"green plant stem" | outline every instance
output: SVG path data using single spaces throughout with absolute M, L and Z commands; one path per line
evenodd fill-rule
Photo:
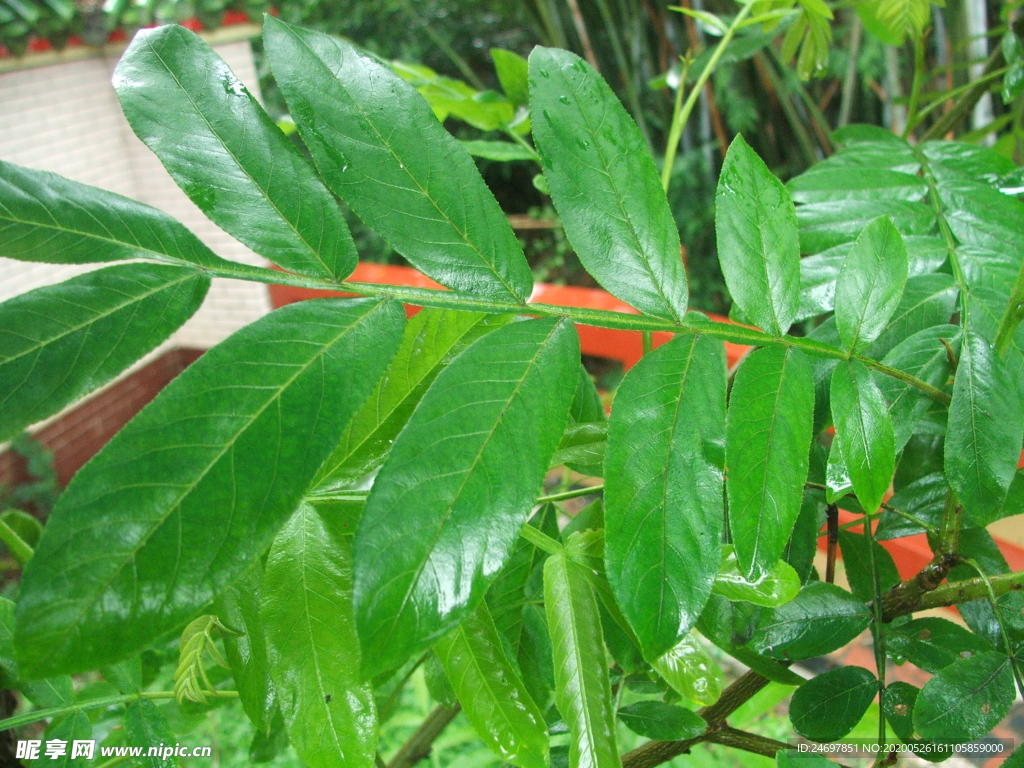
M 991 80 L 990 75 L 1000 67 L 1003 61 L 1001 46 L 997 46 L 988 59 L 981 75 L 959 98 L 954 104 L 951 109 L 925 131 L 919 139 L 923 142 L 939 138 L 953 129 L 960 120 L 972 110 L 975 105 L 989 89 Z
M 680 109 L 674 110 L 662 166 L 661 180 L 663 189 L 667 192 L 670 184 L 672 166 L 682 134 L 700 94 L 739 27 L 750 13 L 754 3 L 746 3 L 739 11 L 719 42 Z M 680 93 L 685 86 L 685 78 L 680 83 Z
M 981 578 L 969 579 L 939 585 L 929 590 L 906 589 L 907 582 L 898 585 L 881 597 L 881 602 L 883 621 L 889 622 L 898 617 L 919 611 L 955 605 L 968 601 L 996 597 L 1009 592 L 1024 589 L 1024 571 Z
M 13 529 L 4 521 L 0 519 L 0 539 L 7 547 L 10 552 L 20 565 L 24 566 L 32 556 L 33 552 L 32 547 L 25 542 L 17 532 Z
M 924 34 L 913 37 L 914 61 L 914 69 L 906 123 L 903 133 L 903 138 L 907 138 L 919 121 L 917 114 L 925 71 L 925 61 Z
M 571 489 L 548 495 L 538 497 L 536 501 L 537 504 L 556 502 L 603 492 L 605 486 L 601 484 L 591 486 L 587 486 L 582 488 Z
M 872 528 L 872 522 L 869 518 L 864 524 L 864 531 L 867 542 L 868 559 L 872 582 L 872 609 L 873 613 L 872 630 L 873 649 L 875 658 L 879 697 L 883 696 L 886 685 L 886 659 L 884 625 L 882 614 L 881 597 L 882 593 L 875 547 L 875 540 Z M 880 752 L 886 742 L 886 717 L 879 715 L 878 745 Z
M 797 349 L 814 356 L 843 360 L 850 359 L 849 352 L 805 337 L 775 336 L 737 324 L 711 320 L 680 322 L 643 315 L 595 309 L 498 300 L 465 295 L 445 290 L 347 281 L 333 282 L 237 263 L 204 270 L 213 276 L 321 290 L 346 292 L 360 295 L 387 298 L 419 306 L 483 312 L 493 314 L 526 314 L 538 316 L 564 318 L 579 324 L 636 331 L 664 331 L 683 334 L 701 334 L 733 343 L 748 345 L 778 345 Z M 852 356 L 868 367 L 909 384 L 942 404 L 948 404 L 950 398 L 945 392 L 909 374 L 866 357 Z
M 1009 67 L 1003 67 L 992 71 L 984 75 L 977 80 L 957 87 L 943 94 L 918 111 L 916 122 L 910 127 L 913 129 L 930 114 L 940 108 L 950 99 L 966 92 L 982 83 L 990 82 L 999 78 L 1008 71 Z
M 457 715 L 460 710 L 459 706 L 450 707 L 442 705 L 435 708 L 426 718 L 419 727 L 400 748 L 388 764 L 386 768 L 411 768 L 428 754 L 434 741 Z
M 1024 318 L 1024 262 L 1022 262 L 1005 311 L 1000 321 L 995 338 L 995 350 L 1000 357 L 1005 356 L 1018 326 Z
M 952 493 L 947 493 L 939 535 L 938 553 L 945 555 L 955 555 L 959 547 L 959 534 L 962 523 L 962 507 L 956 501 Z
M 1006 655 L 1010 661 L 1018 691 L 1022 695 L 1024 695 L 1024 683 L 1014 649 L 1009 637 L 993 585 L 991 579 L 974 559 L 966 558 L 962 561 L 975 570 L 985 585 L 989 602 L 998 626 Z
M 35 710 L 8 718 L 0 721 L 0 731 L 21 727 L 25 725 L 79 711 L 87 711 L 114 706 L 142 699 L 176 699 L 175 691 L 152 691 L 97 698 L 62 706 Z M 204 692 L 215 698 L 238 698 L 238 691 L 213 690 Z
M 857 81 L 857 66 L 863 30 L 860 16 L 855 12 L 849 12 L 852 17 L 852 22 L 849 52 L 849 59 L 843 81 L 838 120 L 838 126 L 842 127 L 849 123 Z
M 540 156 L 534 147 L 522 136 L 510 126 L 506 125 L 504 128 L 507 135 L 515 142 L 529 152 L 533 159 L 538 165 L 542 165 Z

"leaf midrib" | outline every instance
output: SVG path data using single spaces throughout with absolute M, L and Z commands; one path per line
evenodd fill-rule
M 287 380 L 277 390 L 243 425 L 238 428 L 230 439 L 225 441 L 224 446 L 207 464 L 190 484 L 185 485 L 174 501 L 168 505 L 167 511 L 154 521 L 147 532 L 124 558 L 108 579 L 93 591 L 93 597 L 83 605 L 74 617 L 64 623 L 71 629 L 67 631 L 54 633 L 51 637 L 66 639 L 72 631 L 76 629 L 101 596 L 155 534 L 180 507 L 182 502 L 201 482 L 220 460 L 235 444 L 240 437 L 272 404 L 276 403 L 288 388 L 342 338 L 385 306 L 387 302 L 380 302 L 342 328 L 338 334 L 329 341 L 324 342 L 316 353 Z M 55 643 L 53 649 L 41 658 L 50 659 L 64 647 Z

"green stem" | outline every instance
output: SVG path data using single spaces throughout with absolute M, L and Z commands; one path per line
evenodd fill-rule
M 916 121 L 911 125 L 911 129 L 915 128 L 929 115 L 936 110 L 942 107 L 950 98 L 955 97 L 983 83 L 998 79 L 1008 71 L 1009 67 L 1004 67 L 990 72 L 977 80 L 957 87 L 939 96 L 918 112 Z
M 1008 592 L 1024 589 L 1024 571 L 981 578 L 971 579 L 941 584 L 929 590 L 921 591 L 906 588 L 907 582 L 897 586 L 881 597 L 883 621 L 889 622 L 898 617 L 924 610 L 949 606 L 993 596 L 997 597 Z
M 1024 696 L 1024 684 L 1014 650 L 1009 638 L 995 592 L 991 580 L 976 561 L 966 557 L 963 562 L 975 570 L 985 585 L 989 602 L 998 626 L 1006 655 L 1010 661 L 1016 684 L 1019 692 Z
M 754 3 L 746 3 L 735 17 L 716 47 L 680 109 L 674 110 L 663 162 L 661 180 L 663 189 L 667 192 L 670 184 L 672 166 L 683 131 L 699 96 L 736 32 L 753 8 Z M 680 94 L 685 85 L 685 78 L 679 84 Z
M 87 711 L 114 706 L 142 699 L 172 699 L 176 697 L 174 691 L 154 691 L 103 697 L 61 706 L 35 710 L 8 718 L 0 721 L 0 732 L 78 711 Z M 238 691 L 216 690 L 204 692 L 215 698 L 238 698 Z
M 366 296 L 387 298 L 418 306 L 474 311 L 495 314 L 527 314 L 537 316 L 564 318 L 579 324 L 635 331 L 665 331 L 682 334 L 699 334 L 737 344 L 754 346 L 773 345 L 797 349 L 814 356 L 844 360 L 850 357 L 849 352 L 805 337 L 775 336 L 740 325 L 708 319 L 683 322 L 667 320 L 644 315 L 587 308 L 499 300 L 477 297 L 446 290 L 346 281 L 333 282 L 264 268 L 238 264 L 226 264 L 204 270 L 212 276 L 321 290 L 345 292 Z M 861 363 L 881 373 L 898 379 L 916 388 L 941 403 L 948 404 L 950 396 L 935 387 L 909 374 L 866 357 L 855 356 Z
M 1000 321 L 995 338 L 995 348 L 998 356 L 1005 356 L 1018 326 L 1024 318 L 1024 262 L 1022 262 L 1017 278 L 1005 311 Z
M 31 546 L 21 538 L 19 534 L 4 521 L 0 519 L 0 540 L 5 544 L 12 555 L 20 565 L 24 566 L 32 556 L 33 550 Z
M 868 558 L 872 581 L 872 600 L 873 618 L 871 631 L 878 683 L 879 697 L 883 696 L 886 685 L 886 660 L 884 626 L 882 614 L 881 597 L 882 593 L 875 546 L 875 541 L 871 520 L 865 520 L 864 531 L 867 543 Z M 886 741 L 886 719 L 880 713 L 878 727 L 878 745 L 880 753 Z
M 504 128 L 506 134 L 513 140 L 529 152 L 532 158 L 538 165 L 542 165 L 540 157 L 538 153 L 533 146 L 529 143 L 516 131 L 511 126 L 505 125 Z
M 537 497 L 536 503 L 540 504 L 561 501 L 584 496 L 600 493 L 604 491 L 604 484 L 597 485 L 567 490 L 549 495 Z
M 957 502 L 952 493 L 947 493 L 939 535 L 938 554 L 949 555 L 955 555 L 959 547 L 959 534 L 962 523 L 962 508 Z
M 925 71 L 924 34 L 913 37 L 914 59 L 914 65 L 913 78 L 909 100 L 907 120 L 903 133 L 903 138 L 907 138 L 919 121 L 917 113 Z

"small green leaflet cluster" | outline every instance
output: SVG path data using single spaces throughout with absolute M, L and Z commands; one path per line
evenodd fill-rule
M 278 273 L 223 261 L 170 217 L 138 203 L 48 174 L 0 163 L 0 256 L 31 261 L 82 263 L 124 261 L 0 304 L 0 437 L 7 438 L 100 387 L 170 336 L 199 307 L 213 276 L 374 291 L 344 283 L 357 258 L 338 199 L 441 285 L 449 309 L 427 308 L 408 321 L 396 300 L 319 299 L 278 309 L 208 351 L 136 417 L 70 482 L 34 548 L 22 540 L 25 568 L 17 601 L 0 603 L 0 666 L 38 706 L 69 707 L 48 734 L 91 729 L 71 695 L 69 674 L 99 668 L 124 693 L 141 689 L 120 666 L 183 630 L 179 698 L 199 701 L 218 694 L 205 662 L 226 664 L 245 711 L 264 740 L 282 731 L 308 766 L 373 766 L 389 707 L 380 692 L 424 659 L 439 697 L 456 699 L 484 743 L 503 761 L 527 768 L 550 765 L 552 732 L 562 731 L 569 766 L 620 767 L 618 722 L 649 739 L 699 739 L 708 725 L 693 708 L 714 704 L 723 688 L 708 642 L 780 685 L 794 685 L 792 724 L 811 740 L 839 739 L 859 722 L 881 686 L 872 671 L 846 666 L 804 682 L 786 666 L 843 647 L 872 623 L 871 600 L 900 581 L 894 565 L 871 535 L 843 532 L 851 591 L 817 580 L 812 561 L 827 502 L 875 515 L 893 487 L 876 532 L 879 538 L 940 531 L 953 510 L 962 517 L 961 554 L 988 575 L 1008 570 L 982 526 L 1022 510 L 1018 463 L 1024 431 L 1024 340 L 1014 308 L 1024 300 L 1017 247 L 1024 225 L 1024 205 L 998 190 L 1012 168 L 988 151 L 941 142 L 915 147 L 879 130 L 846 129 L 840 152 L 783 186 L 741 137 L 728 149 L 715 201 L 719 259 L 738 316 L 763 332 L 711 323 L 691 312 L 676 225 L 639 131 L 600 76 L 571 53 L 538 47 L 528 60 L 494 55 L 510 103 L 525 108 L 547 186 L 580 261 L 602 286 L 640 311 L 636 321 L 679 331 L 627 373 L 607 418 L 581 360 L 571 315 L 528 303 L 533 281 L 521 247 L 466 150 L 435 117 L 449 84 L 412 70 L 397 74 L 344 41 L 267 18 L 265 51 L 310 159 L 296 150 L 211 49 L 176 25 L 137 34 L 113 79 L 128 121 L 190 198 L 219 226 L 285 271 Z M 991 728 L 1009 708 L 1024 630 L 1017 592 L 962 607 L 971 632 L 939 619 L 896 619 L 888 629 L 890 655 L 935 674 L 921 691 L 895 682 L 882 690 L 881 707 L 897 736 L 912 741 L 975 738 Z M 560 531 L 556 507 L 536 504 L 549 468 L 563 465 L 604 479 L 604 495 Z M 124 721 L 139 733 L 167 730 L 148 701 L 133 702 Z M 730 378 L 721 339 L 730 335 L 758 343 Z M 224 628 L 222 659 L 213 628 Z

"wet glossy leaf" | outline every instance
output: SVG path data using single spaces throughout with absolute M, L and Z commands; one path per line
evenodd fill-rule
M 963 338 L 949 412 L 944 453 L 945 474 L 950 485 L 963 504 L 966 517 L 978 524 L 987 524 L 1001 507 L 1019 460 L 1024 429 L 1024 414 L 1012 380 L 989 343 L 972 331 L 968 331 Z
M 823 582 L 812 582 L 805 586 L 794 600 L 768 612 L 761 621 L 750 644 L 755 651 L 779 658 L 797 660 L 823 655 L 843 646 L 863 631 L 870 621 L 870 612 L 865 604 L 848 592 L 834 585 Z
M 799 351 L 781 347 L 766 347 L 749 354 L 735 375 L 729 402 L 726 443 L 727 485 L 729 501 L 729 524 L 741 573 L 753 580 L 772 568 L 783 552 L 801 508 L 803 483 L 807 477 L 814 401 L 813 385 L 810 366 Z
M 678 232 L 646 141 L 607 83 L 586 62 L 568 51 L 536 46 L 530 56 L 530 93 L 533 136 L 541 155 L 545 179 L 568 238 L 586 270 L 607 290 L 646 314 L 682 321 L 687 309 L 687 283 L 680 252 Z
M 799 303 L 799 246 L 795 211 L 789 193 L 742 137 L 738 135 L 729 148 L 718 183 L 715 202 L 715 218 L 719 261 L 732 298 L 751 322 L 770 334 L 780 335 L 786 332 L 796 316 Z
M 880 168 L 858 167 L 847 165 L 818 163 L 786 184 L 796 203 L 839 202 L 850 200 L 873 200 L 886 199 L 915 201 L 924 198 L 928 191 L 927 184 L 920 177 L 906 172 Z
M 76 475 L 56 506 L 23 577 L 17 615 L 16 645 L 23 669 L 34 676 L 93 667 L 119 659 L 180 626 L 240 574 L 263 549 L 304 492 L 316 467 L 333 447 L 345 422 L 369 393 L 398 342 L 403 316 L 400 305 L 367 300 L 325 299 L 286 306 L 243 329 L 209 351 L 169 385 Z
M 570 768 L 622 768 L 615 737 L 615 712 L 612 700 L 597 600 L 585 568 L 562 553 L 548 558 L 544 567 L 544 598 L 554 657 L 556 705 L 570 731 L 569 762 Z
M 839 334 L 844 346 L 852 352 L 861 350 L 879 336 L 898 307 L 907 280 L 908 268 L 906 250 L 900 234 L 888 218 L 879 218 L 867 225 L 847 254 L 837 279 L 835 301 L 835 315 Z
M 442 126 L 415 88 L 341 39 L 291 26 L 268 15 L 264 29 L 264 42 L 271 67 L 304 141 L 328 187 L 420 270 L 449 288 L 505 301 L 527 299 L 533 279 L 521 248 L 503 214 L 476 169 L 471 157 Z
M 624 724 L 634 732 L 649 739 L 664 740 L 674 740 L 694 738 L 706 730 L 707 724 L 702 717 L 688 709 L 658 701 L 641 701 L 621 708 L 617 714 Z
M 547 765 L 548 746 L 547 727 L 543 715 L 528 693 L 522 680 L 502 648 L 502 642 L 486 604 L 482 604 L 456 628 L 437 642 L 434 648 L 466 716 L 480 737 L 502 760 L 524 768 L 542 768 Z
M 467 348 L 439 374 L 402 431 L 375 481 L 355 544 L 355 603 L 364 655 L 364 673 L 370 675 L 392 668 L 457 625 L 470 611 L 506 561 L 538 491 L 550 458 L 563 432 L 577 379 L 578 343 L 573 325 L 563 321 L 533 320 L 506 325 Z
M 377 721 L 372 686 L 359 680 L 359 642 L 353 621 L 350 537 L 338 529 L 333 518 L 320 515 L 312 505 L 303 502 L 275 538 L 269 554 L 264 576 L 261 618 L 265 627 L 270 669 L 285 724 L 299 758 L 311 768 L 326 768 L 341 765 L 357 767 L 373 766 L 377 739 Z
M 925 742 L 915 737 L 912 719 L 913 709 L 920 690 L 909 684 L 904 682 L 893 682 L 886 687 L 881 697 L 881 708 L 887 721 L 892 727 L 893 731 L 900 740 L 911 745 L 927 745 L 922 749 L 916 750 L 917 755 L 930 762 L 940 762 L 951 756 L 955 750 L 951 747 L 936 747 L 935 742 Z
M 836 366 L 831 378 L 830 403 L 836 430 L 835 440 L 859 502 L 864 509 L 870 512 L 877 510 L 890 484 L 896 465 L 894 429 L 887 405 L 869 370 L 855 359 Z
M 105 190 L 72 181 L 52 173 L 25 168 L 0 161 L 0 256 L 19 260 L 58 263 L 91 263 L 138 258 L 145 258 L 182 264 L 231 267 L 231 263 L 218 258 L 194 235 L 173 218 L 154 208 Z
M 529 97 L 528 86 L 528 63 L 526 59 L 512 51 L 500 48 L 491 48 L 490 53 L 500 85 L 505 94 L 515 105 L 526 106 Z
M 101 386 L 159 344 L 196 311 L 205 296 L 210 280 L 196 270 L 166 265 L 131 265 L 111 266 L 23 294 L 0 304 L 0 440 L 9 439 L 24 427 L 49 416 Z
M 954 309 L 958 293 L 955 282 L 951 275 L 939 273 L 912 276 L 908 279 L 898 306 L 881 333 L 868 349 L 868 356 L 879 359 L 900 343 L 923 330 L 949 322 Z
M 683 637 L 673 648 L 652 662 L 652 667 L 670 687 L 686 700 L 702 706 L 713 704 L 720 696 L 723 682 L 720 665 L 711 656 L 692 631 Z
M 766 613 L 765 609 L 746 602 L 734 603 L 713 593 L 698 623 L 698 627 L 702 634 L 727 653 L 768 679 L 789 685 L 798 685 L 804 680 L 775 660 L 755 651 L 747 645 L 753 637 L 759 622 Z
M 721 563 L 715 578 L 713 589 L 715 593 L 732 601 L 743 601 L 766 607 L 774 607 L 790 601 L 799 593 L 801 585 L 800 579 L 796 572 L 788 563 L 781 559 L 754 581 L 747 580 L 741 572 L 732 545 L 726 545 L 722 547 Z
M 653 660 L 669 650 L 695 623 L 711 590 L 719 564 L 724 514 L 723 483 L 720 461 L 725 435 L 725 356 L 721 342 L 692 334 L 676 338 L 645 356 L 626 376 L 618 390 L 609 425 L 609 443 L 605 463 L 605 549 L 608 578 L 619 606 L 636 632 L 646 658 Z
M 790 704 L 790 717 L 796 731 L 810 740 L 822 742 L 836 741 L 849 733 L 864 715 L 878 691 L 878 682 L 874 675 L 865 668 L 853 666 L 844 666 L 824 673 L 806 682 L 796 690 Z
M 1012 704 L 1016 693 L 1009 660 L 1005 655 L 994 652 L 983 652 L 967 658 L 963 658 L 944 668 L 929 681 L 920 692 L 913 710 L 913 721 L 915 732 L 925 739 L 962 742 L 970 741 L 986 734 L 1004 717 Z
M 484 316 L 474 313 L 427 308 L 421 311 L 406 323 L 401 342 L 385 374 L 345 428 L 337 447 L 319 469 L 313 483 L 314 493 L 356 488 L 382 464 L 394 440 L 434 378 L 457 353 L 484 334 L 508 321 L 505 317 Z
M 946 382 L 950 369 L 949 356 L 945 341 L 954 352 L 958 351 L 960 328 L 952 325 L 936 325 L 916 333 L 891 349 L 881 361 L 885 364 L 908 373 L 940 389 Z M 895 448 L 899 452 L 906 445 L 932 400 L 918 389 L 891 376 L 876 375 L 875 380 L 888 405 L 894 429 Z
M 265 630 L 260 612 L 262 599 L 262 564 L 258 560 L 241 578 L 224 591 L 215 604 L 215 612 L 224 625 L 237 634 L 225 634 L 223 640 L 226 657 L 244 710 L 258 732 L 269 732 L 277 704 L 277 697 L 271 679 Z
M 839 532 L 839 544 L 842 555 L 843 565 L 847 580 L 854 595 L 866 602 L 873 600 L 875 593 L 874 579 L 868 547 L 869 543 L 867 537 L 862 533 L 843 530 Z M 877 572 L 879 593 L 883 594 L 900 582 L 900 577 L 892 557 L 882 545 L 876 541 L 871 544 L 873 551 L 875 568 Z
M 345 278 L 354 268 L 358 257 L 340 208 L 300 152 L 259 105 L 224 62 L 199 36 L 182 26 L 171 24 L 138 32 L 114 71 L 113 82 L 125 115 L 137 136 L 154 152 L 183 191 L 216 224 L 261 255 L 290 270 L 336 279 Z
M 903 658 L 931 673 L 936 673 L 962 658 L 968 658 L 978 653 L 992 650 L 992 646 L 982 637 L 971 632 L 962 626 L 938 617 L 922 617 L 889 629 L 886 633 L 886 648 L 890 654 Z
M 801 251 L 808 253 L 816 253 L 855 240 L 867 225 L 881 216 L 889 217 L 899 232 L 904 236 L 933 235 L 936 225 L 934 211 L 925 202 L 894 200 L 854 200 L 850 201 L 813 203 L 799 206 L 796 214 L 799 225 Z

